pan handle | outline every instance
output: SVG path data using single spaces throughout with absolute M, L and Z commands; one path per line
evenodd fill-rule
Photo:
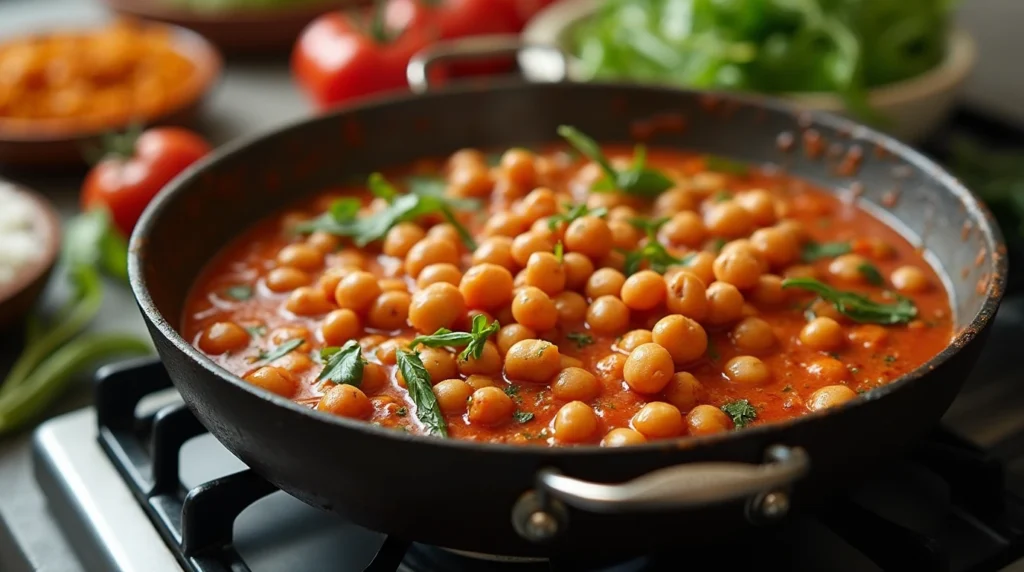
M 486 35 L 439 42 L 421 50 L 410 59 L 406 69 L 407 81 L 412 91 L 416 93 L 423 93 L 432 88 L 428 75 L 429 66 L 442 61 L 475 60 L 511 55 L 529 55 L 529 52 L 540 52 L 558 63 L 559 68 L 547 79 L 552 82 L 564 81 L 568 76 L 569 58 L 560 48 L 551 45 L 529 44 L 522 42 L 517 35 Z
M 594 483 L 566 476 L 551 467 L 538 472 L 536 489 L 521 496 L 512 511 L 513 525 L 520 536 L 533 542 L 545 542 L 560 534 L 567 526 L 567 506 L 596 513 L 613 513 L 651 511 L 671 511 L 746 499 L 746 518 L 754 523 L 780 519 L 789 512 L 789 487 L 806 474 L 811 463 L 804 449 L 775 445 L 766 450 L 766 463 L 759 465 L 736 463 L 690 463 L 660 469 L 626 482 L 617 484 Z

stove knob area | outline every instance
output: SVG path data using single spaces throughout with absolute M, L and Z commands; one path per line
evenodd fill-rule
M 534 543 L 543 544 L 551 541 L 564 531 L 568 523 L 568 514 L 564 504 L 554 499 L 543 499 L 536 491 L 528 491 L 518 499 L 512 510 L 512 522 L 515 530 L 524 539 Z
M 747 506 L 747 520 L 754 524 L 764 524 L 777 521 L 785 518 L 790 509 L 790 498 L 787 492 L 779 490 L 759 494 L 751 499 Z

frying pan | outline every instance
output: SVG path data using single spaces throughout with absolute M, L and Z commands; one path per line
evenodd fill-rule
M 989 212 L 956 180 L 924 156 L 893 139 L 837 116 L 804 113 L 770 99 L 667 88 L 603 83 L 525 83 L 514 80 L 427 90 L 426 69 L 433 60 L 463 56 L 467 45 L 445 46 L 413 59 L 409 75 L 418 94 L 379 99 L 284 127 L 266 135 L 225 146 L 172 182 L 146 210 L 131 239 L 129 268 L 132 285 L 161 359 L 189 407 L 208 430 L 243 461 L 287 493 L 377 531 L 458 550 L 520 557 L 603 556 L 644 551 L 660 546 L 698 543 L 782 518 L 793 507 L 812 506 L 924 435 L 947 409 L 978 356 L 1002 295 L 1007 268 L 1002 238 Z M 178 334 L 185 300 L 194 279 L 215 252 L 257 220 L 282 210 L 298 197 L 371 171 L 472 147 L 499 149 L 552 142 L 559 124 L 572 124 L 605 143 L 630 143 L 636 123 L 668 115 L 685 121 L 686 129 L 653 134 L 649 144 L 695 150 L 776 167 L 830 189 L 856 194 L 863 205 L 920 244 L 944 271 L 955 314 L 955 338 L 945 350 L 916 370 L 837 409 L 709 437 L 660 441 L 628 448 L 516 446 L 442 439 L 398 432 L 311 410 L 248 384 L 212 362 Z M 470 44 L 474 52 L 489 55 L 521 47 L 485 39 Z M 855 175 L 838 167 L 852 156 L 860 157 Z M 823 142 L 820 155 L 800 142 L 816 138 Z

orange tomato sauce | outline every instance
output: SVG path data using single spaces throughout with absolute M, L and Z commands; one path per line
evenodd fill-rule
M 577 309 L 559 312 L 555 326 L 534 335 L 557 347 L 561 363 L 551 376 L 541 363 L 507 364 L 501 333 L 489 338 L 500 360 L 482 365 L 469 390 L 456 381 L 439 391 L 450 438 L 541 445 L 602 444 L 610 446 L 704 434 L 783 420 L 844 403 L 916 368 L 941 351 L 951 340 L 953 316 L 942 280 L 917 249 L 894 230 L 848 200 L 783 174 L 754 169 L 738 174 L 711 171 L 712 163 L 702 156 L 677 151 L 650 150 L 647 164 L 672 178 L 676 186 L 654 199 L 589 190 L 601 172 L 590 162 L 553 147 L 542 152 L 508 151 L 497 161 L 484 162 L 482 153 L 464 150 L 445 161 L 426 161 L 387 177 L 399 187 L 409 172 L 440 178 L 448 195 L 480 200 L 481 209 L 455 212 L 481 248 L 527 234 L 541 243 L 560 244 L 565 257 L 575 250 L 590 251 L 592 267 L 623 270 L 624 252 L 642 248 L 644 231 L 628 232 L 630 218 L 676 217 L 655 235 L 668 254 L 683 263 L 671 263 L 657 279 L 648 273 L 640 298 L 612 285 L 611 313 L 598 311 L 585 283 L 551 286 L 540 265 L 531 280 L 576 301 Z M 417 248 L 401 257 L 384 255 L 381 240 L 358 249 L 349 238 L 295 233 L 294 224 L 320 215 L 339 196 L 359 197 L 365 216 L 385 206 L 360 186 L 327 191 L 253 227 L 216 255 L 194 285 L 183 318 L 182 334 L 227 370 L 306 405 L 403 431 L 425 432 L 417 410 L 394 365 L 394 349 L 432 331 L 418 331 L 405 319 L 422 286 L 408 273 Z M 360 304 L 337 298 L 330 277 L 361 270 L 371 273 L 387 291 L 409 292 L 391 296 L 387 311 L 360 308 L 355 333 L 374 380 L 328 404 L 321 399 L 335 384 L 317 379 L 324 367 L 317 351 L 332 344 L 325 340 L 325 318 L 341 304 Z M 832 287 L 891 304 L 897 290 L 917 308 L 915 317 L 895 325 L 856 322 L 806 290 L 779 287 L 780 280 L 808 275 Z M 631 344 L 653 341 L 650 333 L 663 318 L 677 314 L 698 325 L 709 341 L 702 352 L 698 333 L 692 343 L 663 337 L 664 345 L 674 351 L 667 384 L 662 349 L 653 347 L 646 359 Z M 546 222 L 576 203 L 608 210 L 587 223 L 614 229 L 614 247 L 598 258 L 604 230 L 581 244 L 580 229 Z M 437 216 L 418 220 L 424 238 L 456 245 L 458 275 L 437 271 L 438 280 L 465 284 L 475 256 Z M 673 313 L 671 279 L 684 272 L 705 302 Z M 579 400 L 564 398 L 568 391 L 554 387 L 561 369 L 577 366 L 590 373 Z M 531 276 L 514 257 L 477 254 L 480 259 L 503 261 L 520 293 Z M 505 327 L 518 321 L 510 299 L 484 313 Z M 294 281 L 268 288 L 268 277 L 276 268 L 299 265 Z M 823 243 L 840 243 L 847 252 L 803 261 L 802 256 Z M 285 342 L 300 337 L 303 345 L 272 363 L 260 358 Z M 427 364 L 451 379 L 466 380 L 472 370 L 446 364 Z M 454 331 L 467 331 L 476 309 L 471 304 L 447 325 Z M 629 164 L 631 149 L 606 147 L 604 152 L 618 165 Z M 303 244 L 308 257 L 283 256 L 282 248 Z M 524 369 L 548 381 L 515 379 L 508 372 Z M 549 319 L 522 310 L 518 315 L 533 325 Z M 512 407 L 500 395 L 479 393 L 483 384 L 500 388 Z M 383 330 L 369 323 L 392 323 L 396 315 L 402 326 Z M 439 350 L 456 362 L 461 347 Z M 253 372 L 266 366 L 273 375 L 253 378 Z M 679 361 L 674 356 L 694 351 L 699 355 Z M 621 308 L 627 307 L 628 325 L 621 322 Z M 580 298 L 591 314 L 580 316 Z

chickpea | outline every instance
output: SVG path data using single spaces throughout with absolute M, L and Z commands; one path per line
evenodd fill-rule
M 460 373 L 464 375 L 482 374 L 487 375 L 498 375 L 502 370 L 502 361 L 497 346 L 492 342 L 489 341 L 485 343 L 484 348 L 479 358 L 468 356 L 468 359 L 458 358 L 458 368 Z
M 534 330 L 543 332 L 556 326 L 559 316 L 556 305 L 548 295 L 538 288 L 531 286 L 523 286 L 516 293 L 512 302 L 512 314 L 516 321 Z
M 530 256 L 537 252 L 552 252 L 554 248 L 554 243 L 549 237 L 539 233 L 530 232 L 526 232 L 516 237 L 513 241 L 511 249 L 511 254 L 515 262 L 518 267 L 525 267 L 528 263 Z
M 844 339 L 844 335 L 842 327 L 838 322 L 831 318 L 818 316 L 804 326 L 799 335 L 801 343 L 811 349 L 825 352 L 835 350 L 842 346 Z
M 562 400 L 587 402 L 597 397 L 601 391 L 601 384 L 593 374 L 586 370 L 579 367 L 569 367 L 560 372 L 551 386 L 552 395 L 556 398 Z
M 789 234 L 801 245 L 807 240 L 808 235 L 803 223 L 794 219 L 788 219 L 780 222 L 774 227 Z
M 301 374 L 311 369 L 315 365 L 308 354 L 292 351 L 275 361 L 275 366 L 288 371 L 294 374 Z
M 483 230 L 483 235 L 489 237 L 500 236 L 512 238 L 516 237 L 526 229 L 527 223 L 519 214 L 507 211 L 503 211 L 492 215 L 485 223 Z
M 672 404 L 681 411 L 689 411 L 695 407 L 704 396 L 705 391 L 699 380 L 689 372 L 677 372 L 672 378 L 664 390 L 663 394 L 667 402 Z
M 217 355 L 247 347 L 250 341 L 250 337 L 247 331 L 233 322 L 216 322 L 203 331 L 198 341 L 199 348 L 205 353 L 211 355 Z
M 882 326 L 871 324 L 865 324 L 854 327 L 849 333 L 848 338 L 851 342 L 859 345 L 865 348 L 872 349 L 878 348 L 884 344 L 888 337 L 888 331 Z
M 749 234 L 753 230 L 754 222 L 752 215 L 735 201 L 731 200 L 711 205 L 706 211 L 704 217 L 704 223 L 709 233 L 714 236 L 719 236 L 727 238 L 735 238 Z
M 515 405 L 512 399 L 499 387 L 491 386 L 477 389 L 472 394 L 469 406 L 468 417 L 471 424 L 478 425 L 496 425 L 508 421 L 514 413 Z
M 341 243 L 340 239 L 335 235 L 322 231 L 315 231 L 306 239 L 306 244 L 326 254 L 333 252 L 339 248 Z
M 366 257 L 360 250 L 353 248 L 346 248 L 336 253 L 333 258 L 333 264 L 338 267 L 352 267 L 361 270 L 365 270 L 368 266 Z
M 535 331 L 521 324 L 515 323 L 511 323 L 502 327 L 499 331 L 497 337 L 497 343 L 500 355 L 506 355 L 512 346 L 521 341 L 531 339 L 536 339 L 537 335 Z
M 865 279 L 861 268 L 870 263 L 865 257 L 857 254 L 845 254 L 835 258 L 828 266 L 829 272 L 834 276 L 842 280 L 850 282 L 861 282 Z
M 756 317 L 747 317 L 740 321 L 732 330 L 731 337 L 734 345 L 742 352 L 754 354 L 766 352 L 775 346 L 776 338 L 773 328 L 764 320 Z
M 621 289 L 621 297 L 626 306 L 633 310 L 651 310 L 659 306 L 666 298 L 666 283 L 662 276 L 655 272 L 648 270 L 644 270 L 634 274 L 625 280 Z
M 369 353 L 373 350 L 377 348 L 382 344 L 387 341 L 387 337 L 376 334 L 372 334 L 363 337 L 358 340 L 360 346 L 363 352 Z
M 462 278 L 462 274 L 458 267 L 454 264 L 448 263 L 431 264 L 422 269 L 416 280 L 416 284 L 418 288 L 423 289 L 432 284 L 436 283 L 443 282 L 458 286 Z
M 472 264 L 477 265 L 488 263 L 503 267 L 511 271 L 517 268 L 517 264 L 512 254 L 513 239 L 501 236 L 499 237 L 491 237 L 479 243 L 477 248 L 472 255 Z
M 600 268 L 607 268 L 621 272 L 624 271 L 625 265 L 625 256 L 622 252 L 616 251 L 611 251 L 597 262 L 597 266 Z
M 664 439 L 679 436 L 685 428 L 683 417 L 678 409 L 670 404 L 656 401 L 648 403 L 638 412 L 634 416 L 631 421 L 632 427 L 649 439 Z
M 339 309 L 330 312 L 324 319 L 320 329 L 322 338 L 327 345 L 332 346 L 340 346 L 349 340 L 354 339 L 362 332 L 362 327 L 358 315 L 350 309 Z
M 536 178 L 535 159 L 534 154 L 527 150 L 518 148 L 513 148 L 506 151 L 501 157 L 498 169 L 505 179 L 509 181 L 514 186 L 522 188 L 530 188 L 534 186 Z
M 285 304 L 285 308 L 289 311 L 299 316 L 310 316 L 322 314 L 328 312 L 333 308 L 333 304 L 325 295 L 322 290 L 311 287 L 301 287 L 294 290 L 289 296 Z
M 277 262 L 282 266 L 289 266 L 301 270 L 309 272 L 316 271 L 323 265 L 324 253 L 310 245 L 299 243 L 284 246 L 277 254 Z
M 843 323 L 847 321 L 847 318 L 840 313 L 832 303 L 819 299 L 815 299 L 808 308 L 808 311 L 818 317 L 827 317 L 839 323 Z
M 562 264 L 552 252 L 534 252 L 529 258 L 525 270 L 525 284 L 539 288 L 547 294 L 553 296 L 559 293 L 565 288 L 566 276 L 564 268 Z
M 837 384 L 849 378 L 849 372 L 846 366 L 840 360 L 826 356 L 822 356 L 805 365 L 807 372 L 816 378 L 826 383 L 833 384 Z
M 445 348 L 431 348 L 422 346 L 417 349 L 417 353 L 431 379 L 432 383 L 436 383 L 441 380 L 457 377 L 458 371 L 455 356 Z
M 637 243 L 641 237 L 640 233 L 635 227 L 625 220 L 610 220 L 607 224 L 611 232 L 613 247 L 628 250 L 632 250 L 636 248 Z
M 669 351 L 657 343 L 649 343 L 640 346 L 631 352 L 624 365 L 623 372 L 624 379 L 631 389 L 639 393 L 652 394 L 660 392 L 670 381 L 674 372 L 674 366 L 672 357 Z
M 466 305 L 462 295 L 458 288 L 448 283 L 435 283 L 413 294 L 410 305 L 408 320 L 410 325 L 420 332 L 431 334 L 440 328 L 449 328 L 466 313 Z
M 433 391 L 437 399 L 440 408 L 444 413 L 457 414 L 466 411 L 469 399 L 475 390 L 464 381 L 460 379 L 446 379 L 433 386 Z
M 589 215 L 578 218 L 569 225 L 565 232 L 564 243 L 566 249 L 571 252 L 577 252 L 593 259 L 601 259 L 611 251 L 613 246 L 613 237 L 612 232 L 607 223 L 600 218 Z
M 686 265 L 685 269 L 700 279 L 703 284 L 707 285 L 715 281 L 713 266 L 716 255 L 705 251 L 693 253 Z
M 334 294 L 337 287 L 341 280 L 351 272 L 360 271 L 360 268 L 352 266 L 344 266 L 342 267 L 332 267 L 325 270 L 317 281 L 316 287 L 322 291 L 328 299 L 334 298 Z
M 563 370 L 574 367 L 582 368 L 584 364 L 583 364 L 582 360 L 562 354 L 560 356 L 560 368 Z
M 776 219 L 776 202 L 773 196 L 767 191 L 760 189 L 754 189 L 738 194 L 735 199 L 735 202 L 745 209 L 751 216 L 754 223 L 758 226 L 767 226 L 775 223 Z
M 312 279 L 306 272 L 290 266 L 283 266 L 271 270 L 267 275 L 264 281 L 269 290 L 280 293 L 291 291 L 299 287 L 308 285 Z
M 389 365 L 395 365 L 397 361 L 397 350 L 406 348 L 412 339 L 404 338 L 393 338 L 385 341 L 378 346 L 375 353 L 376 357 L 382 364 Z
M 511 380 L 538 383 L 545 383 L 551 380 L 560 370 L 560 356 L 558 347 L 551 343 L 543 340 L 530 339 L 518 342 L 510 348 L 505 358 L 505 376 Z
M 586 300 L 583 296 L 575 292 L 567 291 L 560 293 L 553 299 L 558 316 L 558 322 L 563 325 L 573 325 L 581 323 L 585 320 L 588 307 Z
M 706 239 L 706 231 L 703 220 L 697 213 L 690 211 L 684 211 L 674 215 L 659 229 L 659 238 L 671 244 L 696 248 Z
M 601 446 L 608 447 L 617 447 L 641 444 L 646 443 L 646 438 L 640 433 L 632 429 L 626 428 L 617 428 L 609 431 L 601 441 Z
M 388 374 L 383 366 L 370 362 L 364 363 L 362 379 L 359 387 L 365 392 L 376 392 L 382 390 L 389 382 Z
M 900 292 L 906 294 L 914 294 L 927 291 L 930 287 L 930 281 L 924 271 L 914 266 L 905 265 L 894 270 L 891 274 L 890 279 L 894 287 Z
M 763 259 L 772 267 L 782 268 L 798 259 L 801 253 L 801 246 L 791 234 L 776 228 L 763 228 L 754 232 L 750 237 L 750 242 Z
M 702 404 L 694 407 L 686 416 L 686 420 L 690 435 L 695 436 L 704 436 L 724 432 L 729 430 L 734 426 L 729 416 L 719 409 L 710 405 Z
M 619 299 L 613 296 L 601 296 L 593 301 L 587 310 L 586 323 L 593 332 L 599 335 L 613 336 L 625 331 L 629 328 L 630 314 L 629 308 Z
M 459 288 L 468 306 L 472 308 L 491 309 L 500 307 L 508 303 L 512 299 L 513 281 L 511 273 L 504 267 L 489 263 L 484 263 L 473 266 L 462 277 Z
M 856 393 L 848 387 L 844 385 L 829 385 L 821 388 L 813 392 L 810 396 L 806 404 L 807 408 L 812 411 L 819 411 L 839 406 L 844 404 L 857 397 Z
M 357 387 L 346 384 L 338 384 L 331 388 L 320 400 L 317 405 L 318 410 L 344 417 L 356 419 L 367 419 L 373 414 L 374 408 L 367 396 Z
M 620 205 L 609 209 L 607 219 L 609 222 L 614 221 L 628 222 L 632 219 L 636 218 L 640 216 L 636 209 L 627 205 Z
M 244 379 L 251 384 L 286 398 L 292 398 L 298 390 L 298 380 L 290 371 L 280 368 L 272 366 L 264 366 L 246 375 Z
M 580 290 L 587 284 L 588 280 L 594 272 L 594 266 L 589 258 L 581 254 L 573 252 L 564 253 L 562 265 L 566 276 L 565 284 L 565 288 L 569 290 Z
M 367 310 L 381 293 L 381 289 L 375 276 L 369 272 L 361 271 L 356 271 L 348 274 L 340 281 L 334 292 L 335 299 L 339 307 L 349 309 L 361 313 Z
M 414 244 L 405 257 L 404 267 L 406 274 L 416 279 L 422 271 L 429 265 L 441 263 L 447 263 L 458 266 L 460 259 L 458 247 L 453 243 L 427 237 Z
M 707 334 L 701 325 L 690 318 L 680 315 L 669 315 L 658 321 L 652 330 L 652 338 L 654 343 L 664 348 L 669 354 L 674 362 L 679 365 L 690 363 L 700 358 L 707 351 L 708 343 Z
M 490 192 L 494 185 L 492 178 L 486 166 L 482 164 L 464 163 L 453 167 L 448 178 L 448 193 L 456 197 L 484 197 Z
M 383 253 L 389 256 L 400 258 L 406 257 L 414 245 L 425 238 L 426 234 L 420 226 L 411 222 L 401 222 L 390 229 L 386 234 L 383 242 L 382 249 Z
M 818 273 L 814 266 L 800 264 L 802 265 L 794 265 L 783 270 L 783 276 L 786 278 L 812 278 L 816 279 L 818 277 Z
M 553 421 L 554 435 L 555 439 L 562 443 L 580 443 L 590 441 L 595 437 L 599 427 L 599 421 L 597 415 L 591 407 L 580 401 L 572 401 L 562 406 L 556 414 Z
M 713 271 L 717 280 L 731 284 L 739 289 L 747 289 L 755 286 L 762 272 L 761 261 L 745 250 L 735 250 L 730 252 L 723 252 L 716 258 L 713 264 Z
M 638 347 L 644 344 L 653 342 L 652 331 L 644 329 L 637 329 L 626 333 L 622 337 L 616 344 L 617 348 L 622 351 L 629 353 Z
M 447 222 L 435 225 L 428 230 L 426 237 L 435 240 L 440 240 L 452 243 L 459 248 L 464 248 L 461 235 L 455 227 Z
M 687 271 L 683 270 L 674 272 L 666 276 L 666 305 L 670 313 L 679 314 L 697 320 L 702 320 L 707 316 L 709 304 L 704 283 L 695 275 Z
M 474 374 L 467 377 L 465 381 L 474 391 L 481 388 L 486 387 L 496 386 L 495 379 L 489 376 Z
M 744 303 L 743 296 L 734 285 L 723 282 L 713 282 L 706 290 L 708 305 L 708 314 L 706 320 L 708 324 L 719 326 L 734 322 L 741 317 Z
M 725 365 L 724 371 L 729 380 L 736 384 L 745 385 L 760 385 L 765 383 L 771 379 L 771 372 L 767 365 L 758 358 L 751 356 L 738 356 L 729 360 Z
M 409 293 L 408 285 L 403 279 L 397 278 L 383 278 L 378 281 L 378 284 L 383 292 L 395 291 Z
M 617 296 L 619 295 L 626 280 L 625 276 L 617 270 L 609 268 L 601 268 L 591 274 L 585 286 L 585 293 L 588 298 L 595 299 L 604 296 Z
M 381 293 L 373 303 L 367 314 L 367 321 L 370 327 L 386 331 L 398 330 L 406 326 L 412 297 L 407 292 L 390 291 Z
M 613 353 L 603 358 L 596 363 L 594 367 L 597 377 L 607 385 L 618 384 L 624 380 L 624 370 L 627 359 L 627 356 L 617 353 Z
M 654 211 L 658 216 L 672 216 L 685 211 L 692 211 L 696 206 L 694 198 L 688 190 L 680 188 L 675 188 L 667 190 L 663 193 L 655 200 Z
M 530 192 L 519 202 L 517 210 L 520 215 L 527 224 L 531 224 L 545 217 L 558 213 L 558 204 L 556 200 L 555 193 L 550 189 L 543 187 L 539 187 Z
M 286 326 L 274 330 L 270 333 L 269 338 L 270 343 L 277 346 L 294 339 L 300 339 L 304 342 L 295 350 L 306 352 L 311 351 L 310 341 L 312 337 L 310 332 L 307 328 L 299 326 Z
M 777 275 L 766 274 L 759 277 L 758 282 L 750 292 L 751 299 L 756 303 L 761 305 L 770 306 L 781 304 L 786 299 L 786 293 L 782 287 L 782 279 Z

